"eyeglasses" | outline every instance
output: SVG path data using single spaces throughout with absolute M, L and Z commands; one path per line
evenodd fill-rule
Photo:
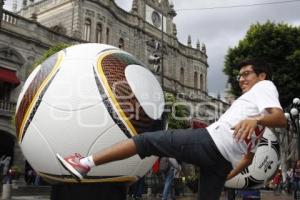
M 236 76 L 236 80 L 239 81 L 242 76 L 244 79 L 248 77 L 251 73 L 256 73 L 253 71 L 246 71 Z

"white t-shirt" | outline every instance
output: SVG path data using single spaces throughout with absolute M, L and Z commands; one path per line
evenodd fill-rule
M 257 83 L 247 92 L 242 95 L 237 99 L 233 103 L 229 109 L 222 115 L 218 121 L 210 125 L 207 129 L 219 150 L 224 157 L 225 158 L 232 163 L 233 167 L 237 165 L 241 159 L 243 155 L 249 152 L 255 152 L 258 142 L 264 131 L 264 127 L 260 126 L 257 127 L 251 139 L 238 142 L 233 138 L 233 132 L 232 128 L 242 120 L 264 114 L 268 114 L 268 112 L 264 109 L 269 108 L 274 108 L 274 107 L 282 109 L 278 97 L 278 92 L 275 86 L 272 82 L 267 80 L 264 80 Z

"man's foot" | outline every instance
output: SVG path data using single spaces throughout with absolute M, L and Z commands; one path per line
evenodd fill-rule
M 74 154 L 64 158 L 62 157 L 58 154 L 56 154 L 56 156 L 63 167 L 73 175 L 79 181 L 83 179 L 90 170 L 91 169 L 89 166 L 83 165 L 80 163 L 80 159 L 85 158 L 80 155 L 81 154 L 76 153 Z

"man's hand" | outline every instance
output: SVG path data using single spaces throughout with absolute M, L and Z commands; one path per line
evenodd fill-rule
M 248 153 L 244 155 L 236 167 L 228 174 L 227 179 L 228 180 L 234 177 L 244 170 L 247 167 L 251 164 L 254 157 L 254 153 L 250 152 L 248 152 Z
M 231 129 L 234 129 L 233 137 L 237 140 L 235 141 L 242 141 L 246 139 L 250 139 L 255 130 L 255 129 L 258 124 L 258 120 L 255 118 L 249 118 L 241 121 L 235 126 Z

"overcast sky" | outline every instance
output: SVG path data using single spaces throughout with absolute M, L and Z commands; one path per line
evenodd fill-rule
M 173 0 L 175 10 L 177 11 L 177 16 L 173 19 L 177 26 L 177 35 L 180 42 L 186 45 L 188 36 L 191 35 L 193 47 L 196 47 L 196 43 L 199 38 L 201 43 L 205 43 L 207 50 L 209 68 L 208 73 L 208 87 L 209 93 L 213 95 L 220 93 L 223 95 L 227 80 L 227 78 L 222 71 L 224 64 L 224 57 L 226 54 L 229 47 L 233 47 L 237 45 L 239 40 L 243 39 L 250 25 L 257 22 L 263 23 L 269 20 L 276 23 L 283 22 L 296 26 L 300 26 L 300 0 L 242 0 L 186 0 Z M 130 10 L 131 8 L 132 0 L 116 0 L 118 5 L 125 10 Z M 5 0 L 5 8 L 11 10 L 11 4 L 13 0 Z M 239 5 L 249 5 L 245 7 L 235 7 Z M 211 8 L 213 7 L 220 7 L 213 9 L 202 9 L 205 8 Z M 230 6 L 234 8 L 219 8 L 222 7 L 227 7 Z M 258 4 L 263 4 L 268 3 L 267 5 L 255 5 Z M 20 5 L 19 1 L 18 8 Z

